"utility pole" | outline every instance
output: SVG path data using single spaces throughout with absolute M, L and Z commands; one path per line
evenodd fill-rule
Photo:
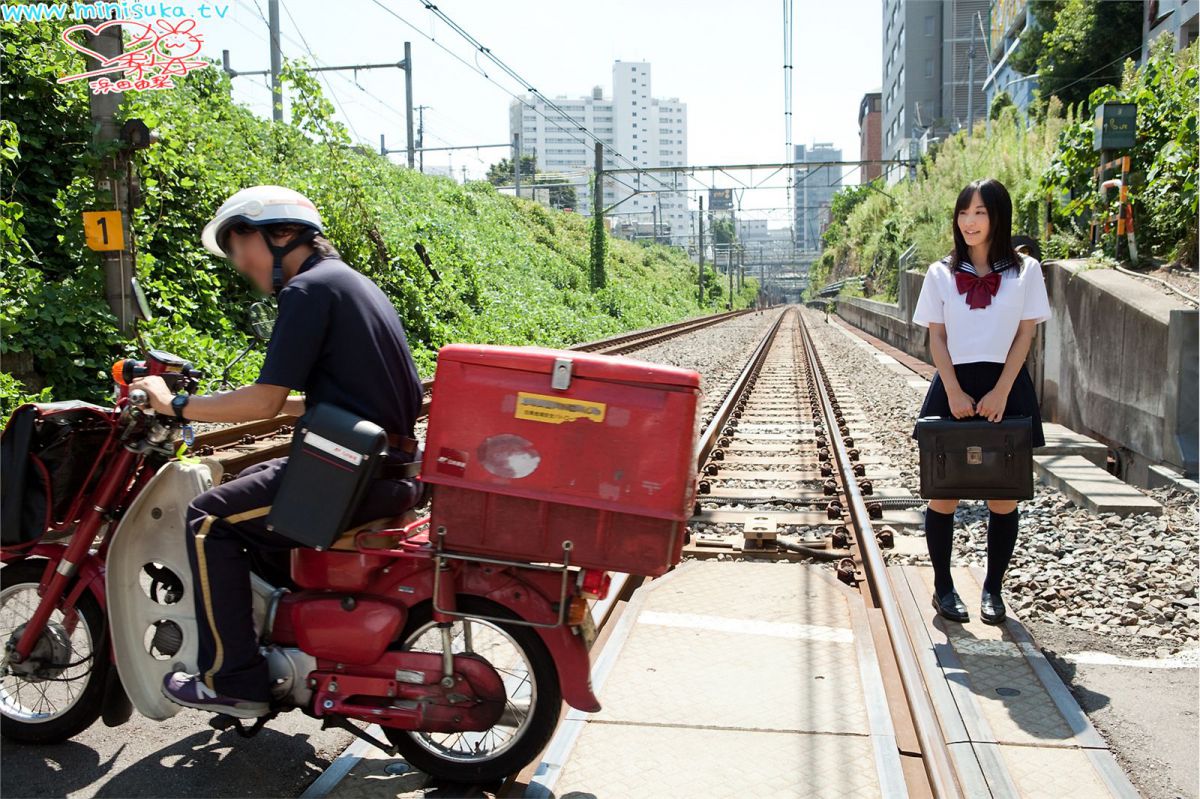
M 281 76 L 282 59 L 280 41 L 280 17 L 278 0 L 269 0 L 269 11 L 270 69 L 272 89 L 272 117 L 275 122 L 282 122 L 284 118 L 283 113 L 283 98 Z
M 971 38 L 967 54 L 968 58 L 967 107 L 967 134 L 969 138 L 972 134 L 973 124 L 974 68 L 974 60 L 976 56 L 976 47 L 975 26 L 971 25 Z
M 424 174 L 424 154 L 423 131 L 423 111 L 427 109 L 431 109 L 431 107 L 423 105 L 416 106 L 418 114 L 417 143 L 416 143 L 419 156 L 419 171 Z
M 84 215 L 84 227 L 90 248 L 98 251 L 105 273 L 105 297 L 122 333 L 128 333 L 133 330 L 134 314 L 131 281 L 134 273 L 132 252 L 128 249 L 130 240 L 130 175 L 128 153 L 123 151 L 101 161 L 94 176 L 102 195 L 108 196 L 109 211 Z M 105 147 L 120 137 L 115 118 L 123 97 L 121 92 L 98 94 L 88 93 L 93 132 L 93 142 L 96 147 Z M 122 25 L 112 25 L 98 34 L 86 33 L 88 48 L 109 62 L 123 52 Z M 103 68 L 101 62 L 87 55 L 86 66 L 89 72 Z
M 704 198 L 702 194 L 699 198 L 699 232 L 698 241 L 699 245 L 698 292 L 698 304 L 703 307 L 704 298 L 703 293 L 704 259 Z
M 652 206 L 652 213 L 653 233 L 654 243 L 657 244 L 659 239 L 658 230 L 658 210 L 657 206 Z
M 514 175 L 514 189 L 516 197 L 520 198 L 521 158 L 521 134 L 517 132 L 513 134 L 513 153 Z
M 729 291 L 728 310 L 732 310 L 733 299 L 734 295 L 734 279 L 733 256 L 733 245 L 731 241 L 727 246 L 727 266 L 729 286 Z
M 406 104 L 406 122 L 407 144 L 408 151 L 407 156 L 407 165 L 412 170 L 415 165 L 415 152 L 413 122 L 412 70 L 411 43 L 407 41 L 404 44 L 404 61 Z

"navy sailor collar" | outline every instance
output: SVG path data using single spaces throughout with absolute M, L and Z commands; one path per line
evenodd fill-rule
M 1003 257 L 994 264 L 991 271 L 997 273 L 1003 273 L 1014 267 L 1019 267 L 1021 262 L 1019 255 L 1016 259 L 1009 257 Z M 976 268 L 968 261 L 965 260 L 960 263 L 958 268 L 962 270 L 978 276 Z M 952 274 L 955 271 L 952 265 L 952 256 L 947 254 L 941 261 L 949 267 Z

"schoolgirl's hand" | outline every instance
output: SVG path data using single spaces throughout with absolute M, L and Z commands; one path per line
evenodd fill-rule
M 985 394 L 976 407 L 976 413 L 993 422 L 998 422 L 1002 420 L 1007 402 L 1008 393 L 994 389 Z
M 961 390 L 955 391 L 948 391 L 947 396 L 951 412 L 954 418 L 962 418 L 971 416 L 976 413 L 976 406 L 973 398 Z

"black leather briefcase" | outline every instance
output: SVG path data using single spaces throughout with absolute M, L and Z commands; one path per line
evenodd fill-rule
M 306 546 L 318 548 L 328 547 L 347 527 L 388 451 L 387 433 L 381 427 L 333 405 L 321 403 L 309 410 L 297 423 L 283 477 L 267 519 L 268 528 Z
M 1028 416 L 1010 416 L 994 423 L 982 417 L 956 419 L 955 417 L 919 417 L 916 428 L 920 457 L 920 496 L 929 499 L 1029 499 L 1033 497 L 1032 440 L 1032 418 Z

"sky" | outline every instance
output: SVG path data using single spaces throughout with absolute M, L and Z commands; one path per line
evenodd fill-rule
M 783 73 L 783 0 L 609 0 L 585 3 L 575 0 L 438 0 L 437 7 L 544 95 L 578 97 L 600 84 L 610 97 L 615 59 L 650 61 L 653 96 L 680 98 L 688 108 L 688 162 L 692 164 L 767 163 L 785 161 Z M 400 61 L 405 40 L 412 41 L 414 105 L 425 105 L 425 146 L 492 144 L 509 141 L 508 110 L 513 94 L 525 88 L 504 74 L 416 0 L 281 0 L 282 48 L 285 58 L 312 57 L 327 66 Z M 859 153 L 857 111 L 864 92 L 878 90 L 881 80 L 881 0 L 794 0 L 793 143 L 833 142 L 850 161 Z M 376 149 L 383 133 L 389 148 L 404 148 L 404 73 L 397 68 L 321 74 L 327 91 L 356 139 Z M 219 59 L 228 48 L 233 68 L 249 71 L 269 68 L 267 0 L 208 0 L 230 6 L 224 19 L 202 20 L 195 31 L 203 36 L 205 53 Z M 743 216 L 767 217 L 777 226 L 788 220 L 783 174 L 741 195 Z M 425 167 L 452 166 L 457 177 L 482 178 L 488 165 L 510 153 L 502 148 L 426 154 Z M 234 79 L 236 99 L 268 117 L 270 93 L 263 77 L 245 76 Z M 751 186 L 768 178 L 769 170 L 737 175 Z M 718 175 L 713 185 L 738 187 L 733 178 Z M 403 151 L 390 157 L 403 164 Z M 845 179 L 857 184 L 857 172 Z

